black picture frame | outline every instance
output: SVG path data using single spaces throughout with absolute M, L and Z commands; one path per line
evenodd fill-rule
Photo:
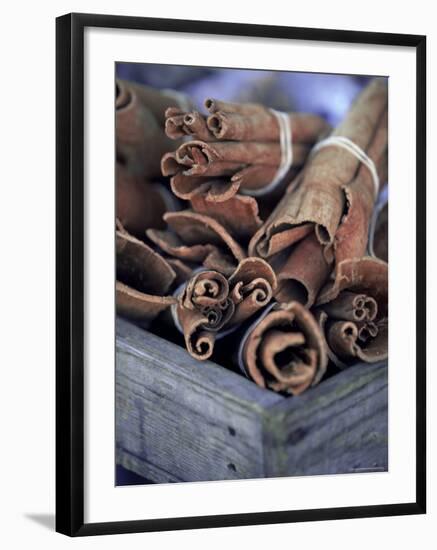
M 426 195 L 426 36 L 273 26 L 88 14 L 68 14 L 56 19 L 56 181 L 56 278 L 56 531 L 71 536 L 77 536 L 280 523 L 416 514 L 425 513 L 426 509 L 426 335 L 426 211 L 425 207 Z M 417 135 L 416 140 L 417 169 L 416 176 L 416 247 L 417 253 L 416 276 L 416 324 L 417 328 L 416 375 L 416 498 L 414 502 L 334 508 L 157 519 L 84 524 L 84 239 L 84 32 L 85 27 L 98 27 L 255 37 L 370 44 L 415 48 L 417 61 L 416 98 Z

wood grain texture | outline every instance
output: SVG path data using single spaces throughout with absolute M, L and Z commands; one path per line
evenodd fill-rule
M 334 376 L 302 395 L 273 406 L 264 426 L 264 447 L 266 455 L 266 476 L 271 477 L 278 476 L 346 473 L 372 471 L 386 471 L 388 467 L 388 396 L 387 363 L 381 363 L 373 365 L 365 364 L 356 365 Z
M 154 481 L 160 482 L 254 478 L 263 476 L 264 472 L 262 441 L 262 418 L 270 406 L 285 398 L 264 390 L 238 375 L 210 362 L 196 362 L 184 350 L 165 340 L 140 329 L 121 319 L 117 323 L 116 366 L 116 436 L 119 459 L 124 466 Z
M 211 362 L 197 362 L 183 349 L 124 320 L 118 318 L 116 346 L 116 418 L 117 462 L 140 475 L 158 483 L 233 479 L 373 471 L 387 470 L 387 364 L 358 365 L 341 372 L 300 396 L 288 398 L 260 388 L 245 378 Z

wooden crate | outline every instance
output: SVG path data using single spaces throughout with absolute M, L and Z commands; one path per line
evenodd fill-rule
M 251 381 L 212 362 L 196 362 L 185 350 L 122 319 L 117 319 L 116 352 L 116 422 L 117 462 L 126 468 L 153 481 L 162 483 L 173 482 L 235 479 L 374 471 L 384 471 L 388 469 L 387 422 L 387 364 L 357 365 L 330 378 L 298 397 L 284 397 L 257 386 Z

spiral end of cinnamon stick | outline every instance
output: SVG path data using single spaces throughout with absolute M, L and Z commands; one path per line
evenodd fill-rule
M 223 117 L 223 113 L 215 113 L 207 118 L 207 126 L 210 131 L 216 139 L 223 139 L 225 135 L 226 131 L 224 124 Z
M 213 113 L 217 111 L 216 100 L 212 98 L 206 98 L 204 102 L 204 105 L 207 110 L 211 113 Z

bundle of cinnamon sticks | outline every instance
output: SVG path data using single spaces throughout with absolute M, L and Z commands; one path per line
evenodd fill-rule
M 119 313 L 147 327 L 156 317 L 166 324 L 166 330 L 181 331 L 187 351 L 200 362 L 212 356 L 222 341 L 229 346 L 229 360 L 259 386 L 295 396 L 320 382 L 328 370 L 348 368 L 359 362 L 373 363 L 387 358 L 388 318 L 387 209 L 376 204 L 388 177 L 388 101 L 386 80 L 377 78 L 370 81 L 353 103 L 343 121 L 333 130 L 317 115 L 298 113 L 278 113 L 258 104 L 225 102 L 208 98 L 204 102 L 205 112 L 188 110 L 179 104 L 168 105 L 171 95 L 144 93 L 139 85 L 120 83 L 116 100 L 117 118 L 118 189 L 116 236 L 117 268 L 117 306 Z M 159 192 L 146 178 L 151 178 L 159 160 L 163 178 Z M 122 112 L 136 99 L 128 119 Z
M 209 98 L 204 101 L 209 115 L 202 115 L 199 111 L 186 112 L 173 108 L 167 109 L 165 127 L 167 136 L 172 139 L 184 138 L 188 139 L 174 151 L 163 156 L 161 166 L 163 175 L 171 176 L 171 188 L 178 197 L 189 200 L 196 196 L 201 195 L 211 202 L 224 202 L 239 191 L 249 195 L 262 195 L 274 180 L 281 162 L 281 124 L 278 124 L 278 113 L 259 104 L 243 104 L 231 103 Z M 291 159 L 286 173 L 290 178 L 303 165 L 314 142 L 322 135 L 327 133 L 329 127 L 323 119 L 315 115 L 298 113 L 283 113 L 282 118 L 289 129 L 292 128 L 292 142 L 289 142 Z

